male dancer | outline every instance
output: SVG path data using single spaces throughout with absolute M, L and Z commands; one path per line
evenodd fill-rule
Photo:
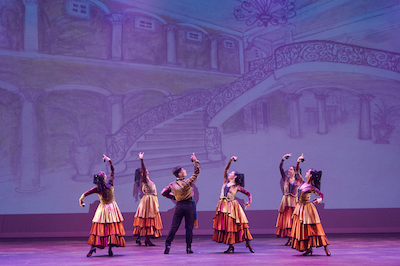
M 162 190 L 161 194 L 166 197 L 177 201 L 177 205 L 174 214 L 171 228 L 166 240 L 164 254 L 169 254 L 171 244 L 183 218 L 185 216 L 186 239 L 187 248 L 186 249 L 187 254 L 194 253 L 191 249 L 191 245 L 193 237 L 193 230 L 195 218 L 195 203 L 192 197 L 193 195 L 192 186 L 199 176 L 200 170 L 200 164 L 193 152 L 190 159 L 194 162 L 194 174 L 189 178 L 185 180 L 186 170 L 180 166 L 176 167 L 172 170 L 177 179 Z

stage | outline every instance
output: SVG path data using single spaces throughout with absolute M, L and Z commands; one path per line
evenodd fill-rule
M 326 256 L 323 248 L 314 248 L 313 256 L 303 256 L 299 252 L 285 245 L 286 239 L 277 238 L 272 235 L 253 235 L 254 239 L 251 243 L 256 253 L 251 253 L 245 247 L 245 242 L 235 244 L 235 252 L 231 254 L 224 254 L 223 251 L 227 249 L 227 245 L 217 243 L 211 240 L 211 236 L 195 236 L 192 246 L 194 254 L 186 254 L 186 246 L 184 236 L 176 236 L 168 255 L 163 255 L 165 236 L 158 239 L 153 239 L 154 247 L 139 246 L 135 244 L 135 238 L 131 236 L 126 237 L 127 246 L 123 248 L 113 248 L 114 256 L 109 257 L 106 249 L 97 251 L 91 258 L 85 257 L 90 247 L 86 244 L 87 238 L 32 238 L 18 239 L 2 238 L 0 244 L 0 265 L 39 265 L 43 266 L 84 265 L 166 265 L 297 265 L 400 265 L 400 233 L 386 233 L 384 234 L 327 234 L 330 243 L 329 248 L 332 254 L 330 257 Z

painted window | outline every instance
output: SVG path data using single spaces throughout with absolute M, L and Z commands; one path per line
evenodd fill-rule
M 137 28 L 153 31 L 157 30 L 156 29 L 156 28 L 154 20 L 146 18 L 140 17 L 135 17 L 135 27 Z
M 224 47 L 228 49 L 235 50 L 235 42 L 230 40 L 224 40 Z
M 68 4 L 67 9 L 67 13 L 70 15 L 83 18 L 89 18 L 90 16 L 90 12 L 89 3 L 85 2 L 77 1 L 69 1 Z
M 192 31 L 187 31 L 186 34 L 187 39 L 190 40 L 200 42 L 202 41 L 202 34 L 198 32 Z

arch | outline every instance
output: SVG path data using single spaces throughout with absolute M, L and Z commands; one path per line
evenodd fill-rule
M 139 88 L 125 92 L 123 95 L 127 95 L 139 92 L 148 91 L 154 91 L 158 92 L 162 94 L 164 94 L 164 96 L 169 97 L 171 96 L 171 92 L 168 91 L 168 90 L 161 88 L 153 87 L 149 87 L 147 88 Z
M 284 87 L 284 85 L 276 81 L 272 75 L 265 80 L 261 82 L 243 94 L 232 101 L 228 104 L 215 115 L 209 122 L 208 127 L 218 127 L 232 115 L 249 103 L 257 99 L 262 95 L 265 95 L 280 89 Z
M 149 16 L 159 21 L 164 25 L 166 25 L 169 23 L 162 18 L 161 17 L 150 12 L 145 11 L 135 8 L 130 8 L 126 9 L 121 13 L 125 15 L 128 14 L 136 13 L 144 15 Z
M 108 91 L 109 90 L 102 89 L 104 88 L 89 85 L 75 84 L 63 84 L 59 85 L 55 85 L 45 89 L 44 91 L 49 92 L 67 90 L 80 90 L 94 92 L 102 94 L 105 96 L 109 96 L 113 94 Z
M 21 88 L 13 84 L 3 81 L 0 80 L 0 88 L 2 88 L 6 90 L 14 93 L 18 93 L 20 89 Z
M 211 34 L 202 28 L 196 25 L 188 23 L 177 23 L 176 25 L 180 26 L 184 26 L 193 28 L 198 30 L 207 35 Z
M 109 8 L 103 3 L 98 0 L 87 0 L 97 6 L 103 11 L 104 11 L 105 14 L 110 14 L 111 12 Z

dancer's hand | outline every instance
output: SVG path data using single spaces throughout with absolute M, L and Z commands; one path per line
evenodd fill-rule
M 197 161 L 197 159 L 194 152 L 193 152 L 190 158 L 191 158 L 192 163 L 193 162 Z
M 288 153 L 290 154 L 285 154 L 282 158 L 282 160 L 289 159 L 291 157 L 292 153 Z
M 237 156 L 233 156 L 232 155 L 231 160 L 236 161 L 237 161 L 238 157 Z
M 143 159 L 144 153 L 145 152 L 139 152 L 138 156 L 139 156 L 140 159 Z
M 104 154 L 103 155 L 103 162 L 108 161 L 112 160 Z
M 246 210 L 250 205 L 252 203 L 248 202 L 244 204 Z

